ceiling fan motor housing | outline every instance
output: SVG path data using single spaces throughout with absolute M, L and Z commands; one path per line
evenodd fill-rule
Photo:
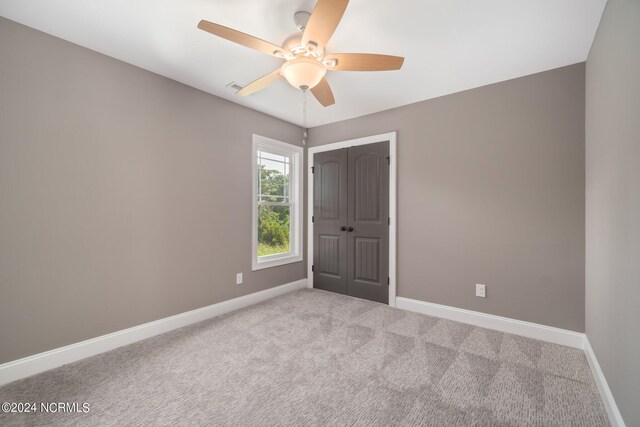
M 302 38 L 302 32 L 298 32 L 291 35 L 285 39 L 282 45 L 283 49 L 289 52 L 295 56 L 306 54 L 306 50 L 304 46 L 303 47 L 301 42 Z
M 289 52 L 295 57 L 302 56 L 302 55 L 314 57 L 320 59 L 324 54 L 323 49 L 319 48 L 318 44 L 312 41 L 311 41 L 305 45 L 302 44 L 303 33 L 310 16 L 310 13 L 305 11 L 299 11 L 294 14 L 294 22 L 299 31 L 291 35 L 284 40 L 282 47 Z
M 308 56 L 320 59 L 324 56 L 324 49 L 320 48 L 315 42 L 311 41 L 305 46 L 302 45 L 302 34 L 300 31 L 299 33 L 295 33 L 285 39 L 282 45 L 283 49 L 287 52 L 289 52 L 295 57 L 304 56 Z

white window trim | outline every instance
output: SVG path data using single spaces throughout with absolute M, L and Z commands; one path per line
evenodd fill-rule
M 295 145 L 286 143 L 254 134 L 252 138 L 252 271 L 303 261 L 302 249 L 303 203 L 303 148 Z M 293 208 L 290 220 L 291 226 L 291 253 L 285 256 L 275 255 L 258 258 L 258 197 L 257 152 L 261 147 L 268 151 L 279 151 L 291 155 L 290 202 Z

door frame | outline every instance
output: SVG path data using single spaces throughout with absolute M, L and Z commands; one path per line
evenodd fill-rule
M 389 215 L 390 219 L 389 234 L 389 307 L 396 307 L 396 269 L 397 211 L 396 207 L 397 191 L 397 131 L 354 139 L 341 141 L 307 148 L 307 162 L 308 166 L 307 173 L 307 253 L 307 282 L 309 288 L 313 288 L 313 274 L 312 270 L 313 260 L 313 233 L 314 225 L 312 221 L 314 193 L 312 172 L 313 162 L 313 155 L 316 153 L 381 142 L 389 142 L 390 161 L 389 178 Z

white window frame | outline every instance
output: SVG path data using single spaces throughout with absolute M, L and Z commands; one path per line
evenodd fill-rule
M 252 245 L 252 271 L 303 261 L 302 251 L 303 199 L 303 151 L 302 147 L 254 134 L 252 138 Z M 290 183 L 289 203 L 291 207 L 290 228 L 290 253 L 285 255 L 273 255 L 258 257 L 258 179 L 257 156 L 258 151 L 265 151 L 289 156 L 291 160 Z

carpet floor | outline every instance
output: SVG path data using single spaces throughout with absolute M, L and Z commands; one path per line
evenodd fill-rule
M 89 413 L 58 413 L 0 414 L 0 425 L 80 425 L 84 426 L 165 425 L 267 426 L 274 425 L 306 425 L 543 426 L 609 426 L 608 418 L 582 351 L 410 312 L 359 299 L 317 290 L 301 290 L 234 312 L 27 378 L 0 388 L 0 402 L 72 402 L 89 404 Z

